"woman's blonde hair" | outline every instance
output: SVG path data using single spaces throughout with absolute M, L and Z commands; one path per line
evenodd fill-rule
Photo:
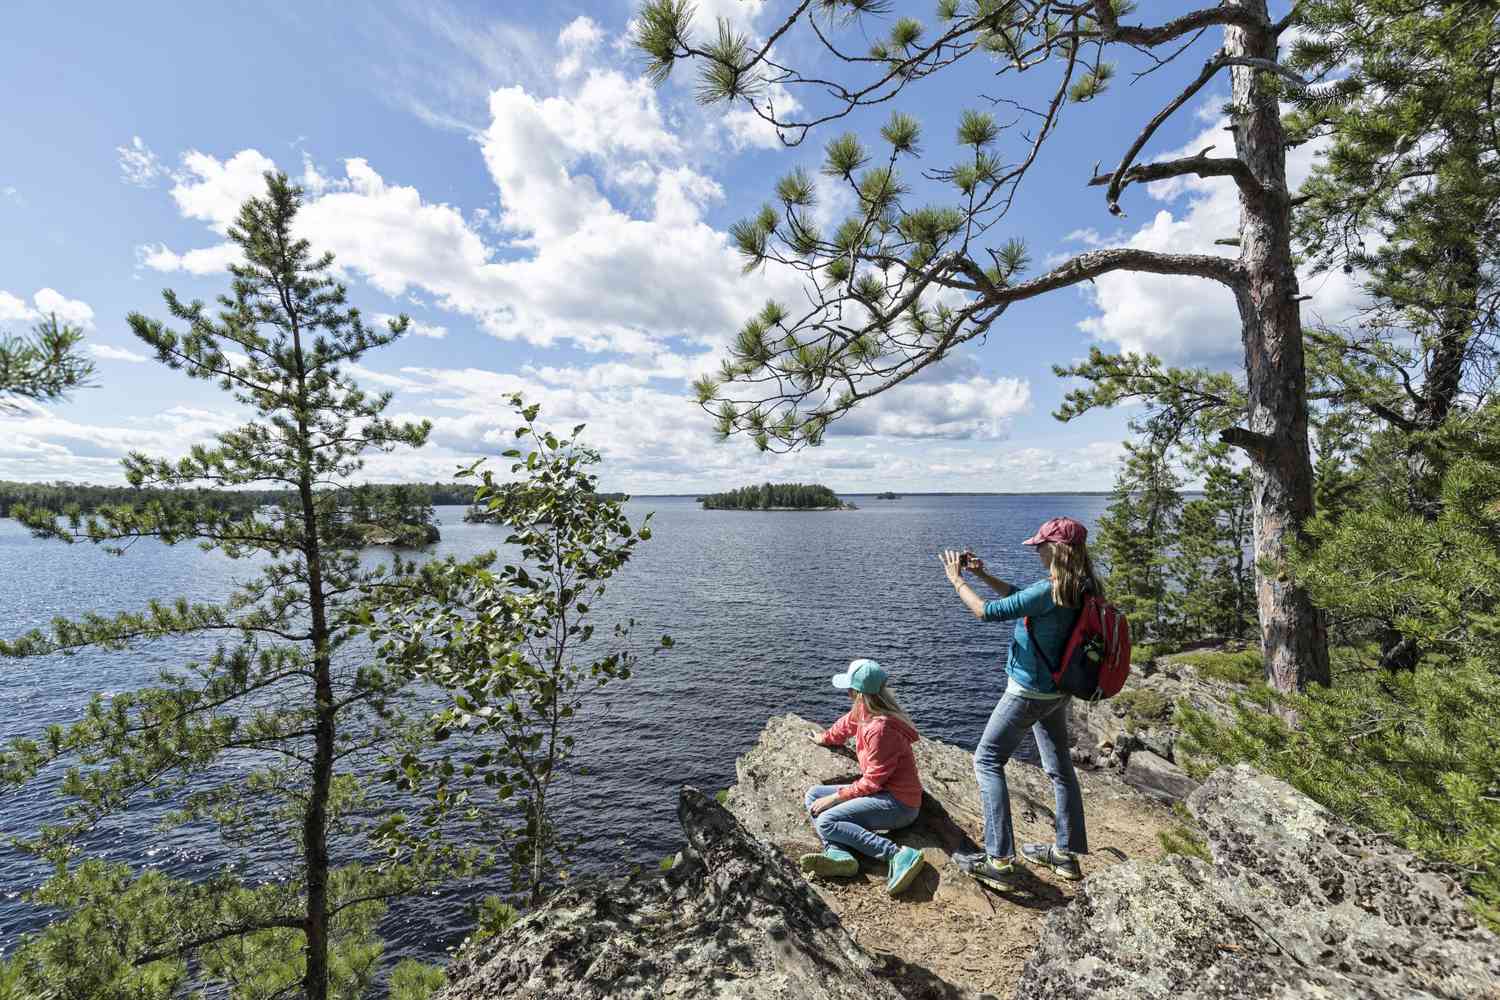
M 1058 541 L 1042 543 L 1048 547 L 1050 555 L 1049 571 L 1052 583 L 1052 594 L 1054 603 L 1062 607 L 1077 608 L 1082 606 L 1084 593 L 1089 592 L 1102 599 L 1104 591 L 1096 575 L 1085 542 L 1073 544 Z
M 881 687 L 880 691 L 873 694 L 856 691 L 856 695 L 868 716 L 882 715 L 896 718 L 915 729 L 915 723 L 898 701 L 891 685 L 887 683 Z

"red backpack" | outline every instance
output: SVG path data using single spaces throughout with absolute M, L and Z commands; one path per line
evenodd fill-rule
M 1089 700 L 1108 699 L 1120 691 L 1129 675 L 1131 647 L 1130 629 L 1126 616 L 1115 607 L 1091 593 L 1087 593 L 1059 663 L 1054 664 L 1033 637 L 1033 647 L 1049 670 L 1059 691 Z M 1030 634 L 1029 617 L 1024 621 Z

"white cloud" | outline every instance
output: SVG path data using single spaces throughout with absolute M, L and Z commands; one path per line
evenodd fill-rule
M 8 185 L 0 188 L 0 198 L 14 203 L 18 205 L 25 205 L 25 198 L 20 194 L 19 189 L 13 185 Z
M 565 79 L 575 76 L 580 70 L 589 56 L 597 49 L 604 37 L 603 29 L 593 20 L 586 16 L 579 16 L 562 29 L 558 36 L 557 43 L 563 54 L 555 69 L 556 76 Z
M 156 156 L 139 136 L 134 136 L 129 144 L 116 147 L 122 177 L 125 182 L 134 185 L 144 187 L 151 185 L 159 178 L 169 173 Z
M 1196 278 L 1118 272 L 1102 276 L 1082 289 L 1098 312 L 1079 325 L 1095 339 L 1128 351 L 1155 353 L 1170 363 L 1199 363 L 1232 368 L 1241 361 L 1241 324 L 1232 293 L 1218 283 Z M 1237 236 L 1239 221 L 1238 189 L 1230 179 L 1182 177 L 1147 185 L 1144 194 L 1167 205 L 1121 241 L 1088 229 L 1073 232 L 1066 239 L 1091 246 L 1118 245 L 1163 252 L 1234 255 L 1234 249 L 1214 244 L 1214 240 Z M 1341 322 L 1358 311 L 1362 298 L 1357 279 L 1337 274 L 1304 280 L 1302 292 L 1314 296 L 1303 306 L 1304 314 Z M 1316 141 L 1288 151 L 1288 185 L 1294 191 L 1305 181 L 1325 143 Z M 1162 160 L 1193 154 L 1212 144 L 1222 144 L 1224 122 L 1215 114 L 1211 125 L 1181 149 L 1162 154 Z M 1137 205 L 1143 192 L 1135 191 Z
M 1028 380 L 1009 377 L 990 378 L 980 373 L 972 356 L 951 358 L 941 367 L 928 368 L 899 387 L 876 396 L 829 427 L 831 436 L 868 435 L 893 438 L 1001 440 L 1009 436 L 1014 418 L 1031 410 L 1031 390 Z
M 213 246 L 190 250 L 179 255 L 162 244 L 137 246 L 136 254 L 139 264 L 157 271 L 170 272 L 179 271 L 199 276 L 227 272 L 229 264 L 242 260 L 241 249 L 235 244 L 227 242 Z
M 245 149 L 223 162 L 196 149 L 183 155 L 181 171 L 175 175 L 171 194 L 183 216 L 206 222 L 212 230 L 222 236 L 226 234 L 244 202 L 265 193 L 264 173 L 277 168 L 275 162 L 255 149 Z
M 448 333 L 447 328 L 441 325 L 423 322 L 415 320 L 409 320 L 407 335 L 433 339 L 444 339 Z M 394 314 L 386 313 L 377 313 L 370 317 L 371 321 L 380 328 L 384 328 L 398 317 Z
M 136 363 L 143 363 L 151 360 L 148 356 L 126 349 L 103 344 L 89 344 L 89 351 L 100 359 Z
M 54 314 L 60 322 L 87 329 L 93 326 L 94 316 L 92 308 L 82 301 L 70 299 L 51 288 L 42 288 L 33 295 L 31 307 L 21 297 L 0 290 L 0 322 L 8 321 L 30 323 L 39 322 Z

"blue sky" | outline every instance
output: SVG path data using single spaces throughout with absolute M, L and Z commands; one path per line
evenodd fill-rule
M 694 104 L 690 72 L 657 89 L 641 78 L 641 58 L 624 43 L 634 2 L 470 3 L 65 5 L 13 1 L 0 47 L 0 88 L 11 94 L 0 135 L 0 329 L 18 333 L 48 311 L 85 326 L 101 382 L 68 401 L 0 419 L 0 479 L 118 481 L 118 457 L 132 449 L 171 454 L 244 418 L 225 395 L 147 360 L 124 322 L 131 310 L 162 316 L 161 289 L 207 300 L 226 287 L 223 228 L 273 165 L 308 187 L 304 235 L 336 254 L 354 300 L 367 314 L 409 313 L 419 334 L 367 357 L 361 377 L 396 394 L 392 412 L 435 421 L 428 449 L 371 461 L 371 479 L 448 479 L 457 466 L 506 447 L 512 422 L 503 395 L 525 390 L 560 427 L 584 422 L 605 456 L 605 487 L 640 492 L 692 492 L 769 478 L 821 481 L 843 491 L 1108 489 L 1129 412 L 1096 414 L 1064 427 L 1049 416 L 1065 389 L 1049 368 L 1081 357 L 1091 345 L 1153 350 L 1178 363 L 1235 364 L 1238 327 L 1227 292 L 1197 280 L 1114 276 L 1013 307 L 980 344 L 836 430 L 819 450 L 764 457 L 742 440 L 718 445 L 687 391 L 689 378 L 714 367 L 735 326 L 769 295 L 799 295 L 796 277 L 771 270 L 745 279 L 723 233 L 765 201 L 776 178 L 797 164 L 815 168 L 831 129 L 790 150 L 745 116 Z M 1232 235 L 1237 209 L 1227 180 L 1177 183 L 1128 190 L 1123 220 L 1108 215 L 1100 190 L 1083 186 L 1095 162 L 1114 163 L 1144 122 L 1219 43 L 1206 36 L 1174 66 L 1130 84 L 1129 63 L 1111 92 L 1092 104 L 1071 107 L 995 237 L 1025 239 L 1039 268 L 1095 244 L 1213 252 L 1213 238 Z M 895 102 L 924 121 L 923 167 L 951 163 L 953 122 L 987 95 L 1028 98 L 1053 79 L 1045 71 L 1017 80 L 976 58 Z M 1216 117 L 1228 81 L 1162 128 L 1145 157 L 1228 142 Z M 700 25 L 721 14 L 753 35 L 766 31 L 786 3 L 702 0 Z M 1355 300 L 1349 283 L 1313 283 L 1311 309 L 1334 319 Z M 788 37 L 777 49 L 788 62 L 816 60 L 804 38 Z M 889 107 L 851 118 L 847 127 L 873 138 Z M 1292 179 L 1304 177 L 1316 149 L 1293 152 Z M 1187 4 L 1150 3 L 1139 16 L 1164 18 Z M 841 205 L 831 188 L 822 201 L 831 218 Z M 864 49 L 858 27 L 845 40 Z

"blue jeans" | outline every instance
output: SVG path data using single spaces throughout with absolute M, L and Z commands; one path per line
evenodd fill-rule
M 1067 728 L 1069 697 L 1053 700 L 1030 699 L 1014 694 L 1005 694 L 995 708 L 973 756 L 984 814 L 986 852 L 993 858 L 1010 858 L 1016 854 L 1005 766 L 1029 729 L 1033 735 L 1043 768 L 1053 782 L 1055 792 L 1056 847 L 1075 853 L 1088 852 L 1081 789 L 1069 754 Z
M 813 817 L 813 825 L 824 846 L 835 845 L 847 847 L 876 859 L 890 859 L 901 850 L 895 843 L 872 831 L 876 829 L 895 830 L 910 825 L 918 817 L 919 809 L 902 803 L 889 793 L 883 792 L 873 795 L 848 799 Z M 835 794 L 843 785 L 819 785 L 810 788 L 805 798 L 805 807 L 809 812 L 814 801 L 825 796 Z

